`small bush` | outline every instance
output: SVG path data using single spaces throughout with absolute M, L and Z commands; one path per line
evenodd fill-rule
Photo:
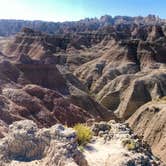
M 136 150 L 138 146 L 138 144 L 133 140 L 131 139 L 127 139 L 122 141 L 123 146 L 127 148 L 129 150 Z
M 90 128 L 86 126 L 83 124 L 77 124 L 74 126 L 74 130 L 76 131 L 78 143 L 80 145 L 84 145 L 89 142 L 93 135 L 93 134 Z
M 78 148 L 81 152 L 84 152 L 84 148 L 81 144 Z

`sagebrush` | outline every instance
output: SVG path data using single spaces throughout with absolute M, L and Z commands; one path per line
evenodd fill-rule
M 84 145 L 89 142 L 93 135 L 93 133 L 89 127 L 83 124 L 77 124 L 74 126 L 74 130 L 76 131 L 78 143 L 80 145 Z

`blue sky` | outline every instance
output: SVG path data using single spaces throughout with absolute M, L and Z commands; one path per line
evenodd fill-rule
M 108 14 L 113 16 L 117 15 L 138 16 L 138 15 L 145 16 L 149 14 L 154 14 L 159 16 L 162 18 L 166 18 L 166 0 L 0 0 L 0 19 L 19 19 L 36 20 L 59 21 L 67 21 L 79 20 L 88 17 L 99 17 L 103 15 Z

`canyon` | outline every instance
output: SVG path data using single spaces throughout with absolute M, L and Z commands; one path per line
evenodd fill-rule
M 113 157 L 104 159 L 103 164 L 110 165 L 119 155 L 122 160 L 112 166 L 130 165 L 132 163 L 136 165 L 165 165 L 166 161 L 166 153 L 165 149 L 166 145 L 166 113 L 166 30 L 166 21 L 152 15 L 145 17 L 126 17 L 121 16 L 113 17 L 107 15 L 97 19 L 87 19 L 75 22 L 53 23 L 39 21 L 35 22 L 12 20 L 0 20 L 0 27 L 1 33 L 0 46 L 0 148 L 2 165 L 34 165 L 35 162 L 45 165 L 58 165 L 58 161 L 68 161 L 60 163 L 60 165 L 66 165 L 71 162 L 74 165 L 86 166 L 95 164 L 91 157 L 98 155 L 102 155 L 98 152 L 92 154 L 86 150 L 82 152 L 78 150 L 75 144 L 71 141 L 74 136 L 69 139 L 63 132 L 75 134 L 71 127 L 78 123 L 86 123 L 92 119 L 98 123 L 102 121 L 108 122 L 116 130 L 120 133 L 112 132 L 115 138 L 111 142 L 107 142 L 111 152 L 111 145 L 116 151 L 119 147 L 121 151 Z M 135 135 L 142 142 L 140 149 L 145 149 L 138 152 L 128 153 L 121 145 L 121 132 L 126 139 L 129 135 L 133 139 Z M 90 143 L 92 147 L 102 149 L 112 156 L 113 155 L 101 142 L 100 138 L 96 137 L 96 144 Z M 31 144 L 29 140 L 43 142 L 43 146 L 38 149 Z M 58 135 L 55 130 L 72 146 L 68 148 L 64 143 L 56 137 Z M 52 157 L 58 146 L 64 146 L 67 152 L 63 152 L 59 147 L 60 157 L 58 154 Z M 131 130 L 126 136 L 121 129 L 115 125 L 119 126 L 127 125 L 125 130 Z M 30 147 L 36 148 L 21 157 L 20 155 L 24 151 L 30 151 Z M 17 152 L 4 153 L 5 148 L 7 152 L 16 147 Z M 24 141 L 28 143 L 24 146 L 17 145 Z M 120 143 L 116 144 L 116 138 L 120 139 Z M 3 28 L 7 24 L 10 30 Z M 154 159 L 153 155 L 158 158 L 158 162 Z M 142 155 L 145 161 L 140 161 Z M 71 155 L 66 158 L 66 153 Z M 123 163 L 128 158 L 129 162 Z M 10 26 L 16 27 L 11 30 Z M 19 139 L 17 143 L 16 135 Z M 6 148 L 5 144 L 10 144 Z

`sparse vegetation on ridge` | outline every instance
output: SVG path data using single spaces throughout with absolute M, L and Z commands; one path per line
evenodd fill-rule
M 78 144 L 80 145 L 84 145 L 88 143 L 92 137 L 93 135 L 93 133 L 89 127 L 83 124 L 76 124 L 73 129 L 76 131 Z
M 153 100 L 153 102 L 166 103 L 166 96 L 159 98 Z M 150 102 L 149 101 L 149 103 L 150 103 Z
M 137 142 L 134 140 L 130 139 L 126 139 L 122 141 L 123 146 L 127 148 L 129 151 L 132 150 L 136 150 L 138 146 Z

